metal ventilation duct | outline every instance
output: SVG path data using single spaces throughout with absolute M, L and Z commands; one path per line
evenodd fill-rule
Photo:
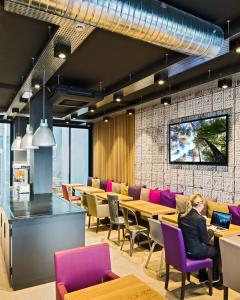
M 28 7 L 31 15 L 31 9 L 52 14 L 53 16 L 57 16 L 68 19 L 81 22 L 144 41 L 171 49 L 183 53 L 201 56 L 215 57 L 222 46 L 224 33 L 221 28 L 211 23 L 184 12 L 157 0 L 7 0 L 7 2 L 24 5 Z

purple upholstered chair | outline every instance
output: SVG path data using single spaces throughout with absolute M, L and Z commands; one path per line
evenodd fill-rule
M 111 271 L 111 266 L 109 249 L 109 245 L 106 243 L 103 244 L 95 245 L 56 252 L 54 255 L 55 268 L 56 292 L 56 300 L 64 300 L 64 294 L 95 285 L 103 282 L 108 281 L 119 278 L 118 276 Z
M 187 258 L 182 232 L 179 228 L 169 225 L 165 223 L 161 223 L 162 225 L 162 229 L 165 248 L 166 270 L 165 289 L 168 289 L 169 275 L 169 271 L 170 265 L 182 273 L 182 280 L 181 295 L 180 299 L 184 300 L 186 275 L 190 281 L 190 273 L 196 271 L 203 269 L 208 268 L 209 290 L 209 295 L 212 295 L 212 259 L 209 258 L 205 259 L 200 259 L 196 260 Z

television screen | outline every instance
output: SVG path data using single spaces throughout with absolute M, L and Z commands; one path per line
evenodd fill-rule
M 184 122 L 172 124 L 169 125 L 169 159 L 170 163 L 204 164 L 221 165 L 227 165 L 228 159 L 228 115 L 222 115 L 222 116 L 200 119 Z

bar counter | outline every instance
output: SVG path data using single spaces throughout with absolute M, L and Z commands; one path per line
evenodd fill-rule
M 54 263 L 53 256 L 55 251 L 63 250 L 76 247 L 85 246 L 85 210 L 69 202 L 58 196 L 50 194 L 32 195 L 23 195 L 19 198 L 14 198 L 9 189 L 5 189 L 1 198 L 0 206 L 1 222 L 0 240 L 4 258 L 10 282 L 14 290 L 16 290 L 53 281 L 54 279 Z

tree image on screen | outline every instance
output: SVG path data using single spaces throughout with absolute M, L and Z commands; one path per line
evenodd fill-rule
M 181 163 L 187 162 L 192 163 L 212 163 L 219 164 L 223 165 L 227 163 L 227 116 L 223 116 L 221 117 L 213 118 L 190 121 L 190 122 L 175 124 L 170 126 L 170 162 Z

